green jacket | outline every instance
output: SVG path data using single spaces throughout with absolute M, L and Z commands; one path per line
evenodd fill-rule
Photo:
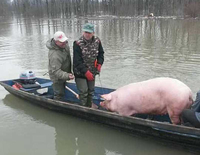
M 69 73 L 71 73 L 71 62 L 70 49 L 67 43 L 66 47 L 63 49 L 61 48 L 56 45 L 53 39 L 47 41 L 46 46 L 49 50 L 48 56 L 49 60 L 48 70 L 50 78 L 53 82 L 60 81 L 64 81 L 69 80 Z

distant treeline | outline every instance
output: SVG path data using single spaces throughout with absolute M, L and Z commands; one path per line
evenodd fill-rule
M 196 17 L 200 17 L 200 0 L 0 0 L 0 16 L 13 15 L 13 14 L 22 16 L 55 17 L 66 17 L 76 15 L 74 16 L 97 15 L 106 15 L 127 16 L 144 16 L 150 13 L 154 13 L 154 15 L 159 16 L 179 16 Z

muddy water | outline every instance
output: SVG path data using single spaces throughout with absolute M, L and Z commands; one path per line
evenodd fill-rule
M 92 18 L 48 19 L 35 19 L 37 18 L 21 19 L 14 18 L 8 19 L 0 19 L 0 80 L 4 80 L 18 77 L 20 73 L 25 70 L 31 70 L 35 72 L 37 76 L 48 78 L 48 76 L 42 76 L 47 70 L 48 58 L 47 60 L 48 51 L 45 45 L 46 41 L 51 38 L 54 32 L 58 30 L 64 31 L 69 39 L 70 48 L 72 49 L 73 41 L 77 39 L 81 36 L 82 25 L 87 21 L 94 23 L 96 35 L 100 37 L 105 51 L 105 59 L 100 78 L 103 87 L 117 88 L 126 84 L 163 76 L 176 78 L 184 82 L 192 89 L 194 97 L 199 88 L 200 74 L 199 66 L 200 62 L 200 21 L 193 19 L 180 19 L 161 17 L 152 19 L 142 18 L 121 18 L 106 16 L 106 17 Z M 194 154 L 185 150 L 165 145 L 155 140 L 130 135 L 108 127 L 50 111 L 34 105 L 10 95 L 0 86 L 0 153 L 10 155 L 15 154 L 28 155 L 43 154 L 56 155 L 71 154 L 80 155 L 84 154 L 129 155 L 135 154 L 140 155 L 153 154 L 151 155 L 167 154 L 185 155 Z M 96 85 L 100 86 L 99 78 L 96 78 Z

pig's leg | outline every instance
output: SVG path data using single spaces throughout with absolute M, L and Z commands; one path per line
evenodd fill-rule
M 181 124 L 179 115 L 177 115 L 170 117 L 170 118 L 172 122 L 172 123 L 178 125 L 179 124 L 180 125 Z
M 172 110 L 168 110 L 168 113 L 171 120 L 172 124 L 180 124 L 180 118 L 179 115 L 181 114 L 176 113 Z

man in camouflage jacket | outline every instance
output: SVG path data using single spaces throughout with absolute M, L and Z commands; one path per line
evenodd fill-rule
M 80 101 L 83 106 L 91 107 L 92 105 L 92 98 L 94 94 L 95 79 L 95 75 L 101 71 L 101 67 L 104 61 L 104 51 L 100 40 L 98 37 L 94 36 L 94 25 L 90 23 L 88 23 L 84 25 L 83 30 L 83 34 L 78 41 L 75 41 L 73 45 L 73 68 L 75 77 L 75 81 L 78 89 L 79 91 L 79 95 Z

